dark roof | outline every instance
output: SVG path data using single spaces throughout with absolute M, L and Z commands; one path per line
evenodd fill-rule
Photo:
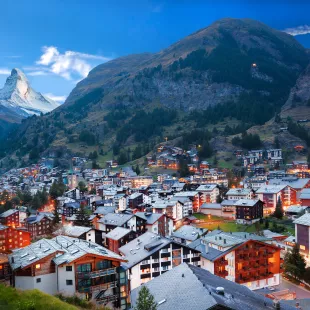
M 176 267 L 144 284 L 149 289 L 155 300 L 158 310 L 169 310 L 173 309 L 184 310 L 192 309 L 199 310 L 213 309 L 216 307 L 238 310 L 262 310 L 260 309 L 270 310 L 274 309 L 272 300 L 267 298 L 252 291 L 245 286 L 236 283 L 214 275 L 204 269 L 183 263 Z M 132 305 L 134 308 L 140 290 L 142 285 L 131 291 L 131 299 Z M 295 308 L 288 305 L 281 305 L 281 310 L 293 310 Z M 224 294 L 219 294 L 217 288 L 224 288 Z
M 76 202 L 68 202 L 70 203 L 66 203 L 65 202 L 64 207 L 68 208 L 66 207 L 70 207 L 76 209 L 80 208 L 80 203 Z

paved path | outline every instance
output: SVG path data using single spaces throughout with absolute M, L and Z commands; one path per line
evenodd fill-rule
M 280 285 L 276 286 L 277 291 L 280 290 L 288 289 L 292 291 L 296 292 L 296 297 L 297 299 L 310 298 L 310 291 L 300 286 L 295 284 L 288 281 L 282 277 L 281 276 Z

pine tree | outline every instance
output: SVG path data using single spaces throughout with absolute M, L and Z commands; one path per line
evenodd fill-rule
M 293 278 L 297 280 L 302 278 L 306 270 L 306 264 L 305 260 L 299 251 L 299 247 L 298 244 L 295 244 L 292 250 L 288 251 L 285 256 L 284 261 L 284 266 L 285 272 L 292 276 Z
M 154 299 L 154 297 L 150 292 L 148 288 L 144 285 L 139 292 L 139 293 L 136 306 L 134 309 L 135 310 L 155 310 L 157 309 L 157 305 Z
M 53 214 L 54 216 L 53 221 L 53 225 L 58 225 L 56 224 L 60 223 L 60 218 L 58 210 L 58 208 L 59 207 L 55 206 Z
M 136 174 L 139 175 L 140 175 L 141 172 L 138 164 L 137 163 L 135 170 Z
M 265 225 L 264 226 L 266 230 L 269 229 L 269 221 L 266 217 L 265 221 Z
M 82 203 L 79 210 L 76 215 L 76 220 L 74 221 L 75 225 L 89 227 L 90 225 L 89 214 L 87 212 L 85 205 Z
M 274 210 L 273 216 L 277 218 L 278 219 L 282 219 L 284 214 L 284 213 L 281 200 L 280 198 L 280 196 L 276 205 L 275 212 Z

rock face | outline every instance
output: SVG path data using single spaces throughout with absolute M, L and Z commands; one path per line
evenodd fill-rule
M 285 111 L 291 108 L 302 105 L 308 105 L 308 101 L 310 105 L 310 66 L 309 64 L 303 73 L 302 73 L 296 82 L 295 86 L 292 88 L 289 97 L 282 110 Z
M 151 103 L 158 103 L 174 108 L 182 106 L 185 110 L 198 109 L 204 109 L 209 106 L 233 100 L 236 101 L 241 93 L 254 91 L 279 101 L 285 102 L 287 95 L 287 90 L 293 86 L 298 76 L 306 66 L 309 60 L 306 51 L 292 36 L 269 27 L 257 21 L 246 19 L 223 19 L 177 42 L 166 49 L 154 54 L 131 55 L 110 61 L 93 69 L 87 78 L 80 82 L 72 92 L 63 106 L 74 105 L 77 100 L 98 88 L 105 90 L 101 102 L 106 106 L 118 104 L 140 106 L 145 106 Z
M 25 75 L 21 70 L 17 69 L 13 69 L 10 76 L 8 77 L 4 86 L 0 91 L 0 114 L 2 117 L 2 119 L 9 119 L 13 121 L 17 121 L 23 118 L 33 115 L 38 115 L 42 114 L 49 112 L 59 106 L 59 104 L 45 97 L 40 93 L 35 91 L 31 86 Z

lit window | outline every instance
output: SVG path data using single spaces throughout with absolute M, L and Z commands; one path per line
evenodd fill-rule
M 35 267 L 37 269 L 41 269 L 41 264 L 36 264 Z
M 304 245 L 300 245 L 300 249 L 303 250 L 305 250 L 306 249 Z

